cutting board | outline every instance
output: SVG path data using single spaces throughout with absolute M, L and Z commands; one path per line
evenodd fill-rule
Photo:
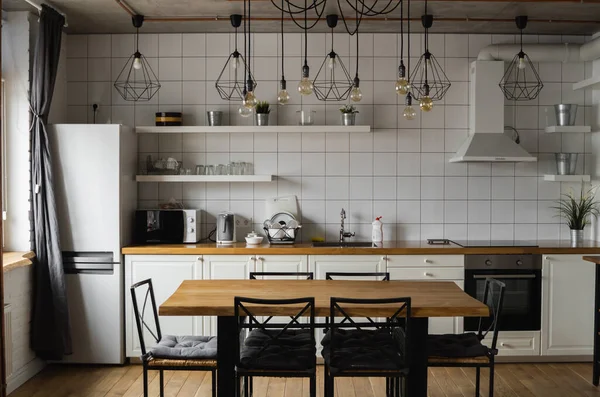
M 269 198 L 265 200 L 265 213 L 266 219 L 270 219 L 274 215 L 281 212 L 290 212 L 297 220 L 299 211 L 298 208 L 297 198 L 294 194 L 289 196 L 285 196 Z

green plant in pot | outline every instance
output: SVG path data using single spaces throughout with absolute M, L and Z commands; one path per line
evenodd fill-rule
M 356 106 L 353 105 L 346 105 L 340 108 L 340 112 L 342 113 L 342 125 L 346 126 L 350 126 L 355 125 L 356 114 L 360 112 L 354 107 Z
M 588 225 L 592 217 L 597 217 L 600 213 L 600 203 L 596 200 L 595 195 L 596 187 L 592 187 L 586 191 L 583 182 L 578 196 L 572 190 L 568 193 L 562 194 L 562 198 L 556 201 L 557 206 L 551 207 L 559 212 L 557 215 L 565 218 L 571 231 L 571 242 L 573 246 L 579 246 L 583 241 L 583 231 L 586 225 Z
M 270 104 L 266 101 L 258 101 L 255 107 L 256 125 L 261 126 L 265 126 L 269 125 Z

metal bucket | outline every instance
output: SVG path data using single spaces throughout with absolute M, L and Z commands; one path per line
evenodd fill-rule
M 554 104 L 555 109 L 556 119 L 557 126 L 571 126 L 575 125 L 577 111 L 578 105 L 574 104 Z
M 557 175 L 574 175 L 576 171 L 577 162 L 578 158 L 578 153 L 555 153 L 555 156 L 557 168 Z
M 256 125 L 259 126 L 268 126 L 269 124 L 269 113 L 255 113 L 255 117 Z
M 582 230 L 578 230 L 572 229 L 570 230 L 571 238 L 571 246 L 573 247 L 577 247 L 581 246 L 584 240 L 584 231 Z
M 211 126 L 221 126 L 222 124 L 222 120 L 223 112 L 221 111 L 207 111 L 207 117 L 208 125 Z
M 342 125 L 345 126 L 351 126 L 355 125 L 356 113 L 342 113 Z

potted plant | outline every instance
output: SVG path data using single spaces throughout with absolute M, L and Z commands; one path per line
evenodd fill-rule
M 355 125 L 355 122 L 356 114 L 360 112 L 356 109 L 354 105 L 346 105 L 342 107 L 341 106 L 340 110 L 342 114 L 342 125 L 345 126 L 350 126 Z
M 579 246 L 583 241 L 583 231 L 585 227 L 589 222 L 591 216 L 597 217 L 600 214 L 599 203 L 595 198 L 595 186 L 585 192 L 582 182 L 580 193 L 577 197 L 572 190 L 569 193 L 563 194 L 563 198 L 556 201 L 557 206 L 551 208 L 558 210 L 558 216 L 565 217 L 571 232 L 571 240 L 572 246 Z
M 269 125 L 269 121 L 270 105 L 267 101 L 258 101 L 255 108 L 256 118 L 256 125 L 261 126 L 267 126 Z

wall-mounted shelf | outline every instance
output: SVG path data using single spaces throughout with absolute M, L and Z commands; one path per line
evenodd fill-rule
M 136 182 L 267 182 L 272 181 L 273 177 L 272 175 L 136 175 Z
M 600 76 L 595 76 L 579 82 L 573 84 L 573 90 L 585 89 L 588 88 L 600 88 L 599 83 L 600 85 Z
M 590 175 L 544 175 L 544 181 L 557 182 L 588 182 L 591 180 Z
M 549 126 L 545 128 L 545 132 L 548 133 L 587 133 L 591 132 L 591 126 Z
M 135 128 L 136 133 L 140 134 L 159 133 L 185 134 L 192 133 L 198 134 L 205 133 L 253 133 L 257 132 L 280 133 L 304 132 L 308 133 L 315 132 L 339 132 L 360 133 L 371 132 L 371 127 L 368 125 L 344 126 L 336 125 L 313 125 L 307 126 L 293 125 L 291 126 L 140 126 Z

